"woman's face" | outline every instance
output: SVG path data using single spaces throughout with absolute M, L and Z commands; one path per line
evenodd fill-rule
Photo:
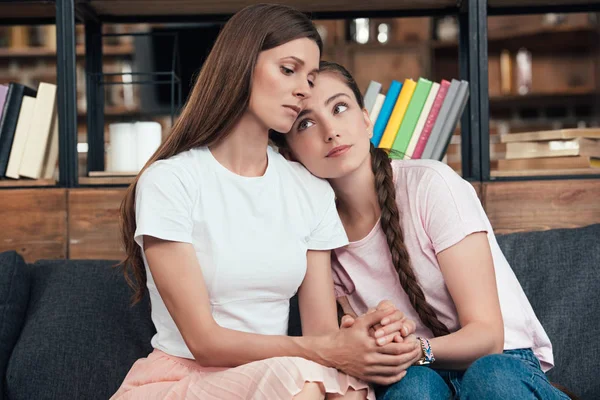
M 321 72 L 315 81 L 315 85 L 311 93 L 311 97 L 305 101 L 305 107 L 291 129 L 286 135 L 287 143 L 292 153 L 293 158 L 300 162 L 314 175 L 323 178 L 330 179 L 341 178 L 356 170 L 360 166 L 369 159 L 370 141 L 372 134 L 372 124 L 366 111 L 361 109 L 352 91 L 335 72 Z
M 312 40 L 302 37 L 269 50 L 263 51 L 259 54 L 253 77 L 248 112 L 252 114 L 268 128 L 281 132 L 288 132 L 303 107 L 303 100 L 310 97 L 310 91 L 318 70 L 320 55 L 318 45 Z

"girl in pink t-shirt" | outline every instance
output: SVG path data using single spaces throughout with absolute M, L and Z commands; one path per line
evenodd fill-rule
M 271 135 L 281 151 L 303 164 L 316 176 L 328 179 L 336 194 L 338 211 L 350 241 L 349 245 L 334 251 L 333 266 L 336 295 L 346 314 L 353 316 L 364 314 L 386 298 L 416 323 L 416 334 L 400 340 L 418 340 L 423 349 L 402 379 L 391 386 L 379 388 L 379 397 L 385 399 L 427 399 L 467 398 L 488 399 L 531 398 L 533 393 L 545 399 L 561 399 L 568 398 L 548 381 L 544 373 L 553 366 L 552 346 L 519 283 L 498 245 L 488 219 L 472 186 L 443 163 L 431 160 L 390 160 L 386 152 L 370 144 L 373 128 L 355 80 L 342 66 L 323 62 L 311 96 L 292 128 L 286 135 Z M 344 326 L 352 325 L 352 317 L 346 317 Z

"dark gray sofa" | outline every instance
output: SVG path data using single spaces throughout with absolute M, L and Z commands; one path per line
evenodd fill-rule
M 4 398 L 12 400 L 71 399 L 108 399 L 116 390 L 135 360 L 151 352 L 150 339 L 154 332 L 147 301 L 132 307 L 128 304 L 131 293 L 119 272 L 111 267 L 116 262 L 103 260 L 93 261 L 40 261 L 27 265 L 16 252 L 0 253 L 0 391 Z M 499 242 L 553 343 L 556 365 L 548 374 L 550 379 L 567 387 L 583 399 L 600 399 L 600 223 L 582 228 L 511 234 L 497 237 Z M 292 299 L 290 334 L 300 334 L 297 303 Z

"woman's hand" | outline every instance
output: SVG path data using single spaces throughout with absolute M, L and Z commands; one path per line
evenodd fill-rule
M 395 310 L 387 307 L 361 316 L 353 320 L 352 326 L 340 330 L 331 336 L 331 340 L 324 358 L 328 359 L 335 367 L 350 375 L 366 381 L 382 385 L 388 385 L 398 381 L 404 377 L 406 370 L 414 361 L 421 351 L 416 340 L 402 340 L 402 342 L 391 342 L 384 346 L 378 345 L 372 335 L 373 326 L 381 323 L 386 317 L 391 320 Z
M 409 319 L 388 300 L 382 300 L 375 309 L 371 309 L 366 313 L 369 314 L 377 310 L 389 310 L 391 314 L 382 319 L 379 323 L 373 326 L 372 335 L 375 338 L 378 345 L 383 346 L 394 341 L 398 343 L 402 342 L 404 338 L 415 332 L 416 326 L 415 322 Z M 355 322 L 355 318 L 350 315 L 343 315 L 341 322 L 341 329 L 350 328 Z

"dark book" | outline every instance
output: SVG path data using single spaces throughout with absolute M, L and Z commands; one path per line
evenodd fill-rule
M 19 114 L 21 107 L 23 96 L 27 96 L 36 97 L 37 91 L 27 86 L 21 84 L 9 82 L 7 95 L 4 107 L 0 116 L 0 178 L 5 175 L 10 155 Z

